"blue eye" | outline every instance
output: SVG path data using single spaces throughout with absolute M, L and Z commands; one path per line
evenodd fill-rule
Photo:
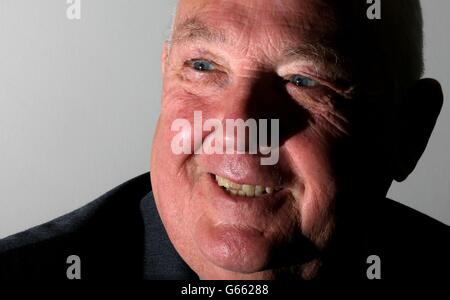
M 293 75 L 289 80 L 289 82 L 299 87 L 313 87 L 317 85 L 317 82 L 307 77 L 300 75 Z
M 213 71 L 214 69 L 214 65 L 210 62 L 206 60 L 199 59 L 195 59 L 195 60 L 190 61 L 191 67 L 197 71 L 200 72 L 204 72 Z

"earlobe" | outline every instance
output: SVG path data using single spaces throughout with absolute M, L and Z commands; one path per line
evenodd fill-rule
M 396 144 L 396 151 L 394 161 L 394 172 L 393 176 L 396 181 L 400 182 L 406 179 L 413 170 L 426 148 L 443 105 L 443 94 L 441 86 L 438 81 L 431 79 L 421 79 L 413 86 L 397 110 L 396 117 L 396 132 L 395 136 Z

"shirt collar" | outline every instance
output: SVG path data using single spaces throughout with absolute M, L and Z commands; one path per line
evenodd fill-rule
M 164 227 L 161 219 L 158 213 L 152 191 L 141 200 L 140 209 L 143 217 L 145 237 L 144 238 L 144 257 L 143 276 L 145 280 L 163 279 L 168 280 L 194 280 L 199 278 L 189 267 L 178 254 L 171 242 Z

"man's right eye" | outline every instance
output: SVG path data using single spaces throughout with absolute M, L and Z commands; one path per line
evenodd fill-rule
M 201 59 L 193 59 L 195 60 L 191 60 L 187 63 L 191 66 L 190 67 L 199 72 L 209 72 L 215 70 L 215 67 L 213 63 L 207 60 Z

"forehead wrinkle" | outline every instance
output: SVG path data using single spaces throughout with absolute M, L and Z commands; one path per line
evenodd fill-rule
M 290 24 L 284 24 L 275 27 L 276 23 L 264 24 L 266 29 L 262 35 L 254 33 L 251 27 L 244 29 L 245 23 L 234 26 L 229 26 L 225 29 L 210 26 L 197 14 L 184 17 L 175 27 L 174 33 L 171 43 L 174 44 L 193 43 L 200 40 L 213 44 L 225 44 L 229 46 L 245 57 L 250 58 L 255 61 L 259 60 L 254 50 L 264 45 L 270 47 L 277 56 L 282 56 L 269 58 L 265 50 L 261 52 L 265 54 L 265 62 L 291 62 L 296 60 L 311 63 L 315 69 L 317 75 L 326 75 L 326 79 L 335 79 L 350 80 L 348 73 L 348 66 L 344 65 L 346 60 L 334 49 L 321 42 L 320 33 L 301 22 L 297 25 L 299 31 L 305 40 L 295 42 L 295 35 Z M 244 46 L 239 42 L 247 40 L 244 38 L 245 32 L 259 41 L 247 41 Z M 274 37 L 270 34 L 271 30 L 276 27 L 280 27 L 281 36 Z M 287 39 L 286 36 L 292 36 L 292 39 Z M 238 27 L 242 28 L 239 32 Z M 300 21 L 302 18 L 296 18 Z
M 216 42 L 224 44 L 230 44 L 230 46 L 235 46 L 235 43 L 230 39 L 225 31 L 218 29 L 213 29 L 208 26 L 197 17 L 191 17 L 176 27 L 173 39 L 173 43 L 186 42 L 200 40 L 204 40 L 211 43 Z M 326 46 L 318 44 L 309 43 L 304 43 L 296 47 L 286 47 L 282 52 L 282 56 L 288 58 L 303 58 L 320 62 L 334 60 L 334 63 L 338 63 L 338 54 L 332 49 Z M 266 40 L 273 49 L 275 45 L 268 33 L 268 35 Z

